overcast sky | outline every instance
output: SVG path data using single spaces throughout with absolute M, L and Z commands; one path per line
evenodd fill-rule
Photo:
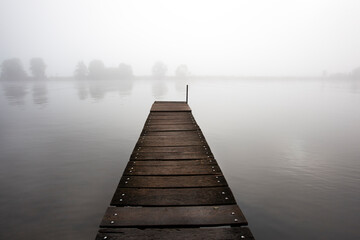
M 132 64 L 135 75 L 149 75 L 154 62 L 160 60 L 167 64 L 171 75 L 179 64 L 187 64 L 193 75 L 320 75 L 324 69 L 330 73 L 339 72 L 348 72 L 360 65 L 360 0 L 236 0 L 232 1 L 168 0 L 131 0 L 127 1 L 111 0 L 0 0 L 0 60 L 16 57 L 20 58 L 27 69 L 31 57 L 42 57 L 48 66 L 48 75 L 72 75 L 77 62 L 82 60 L 87 64 L 93 59 L 102 59 L 107 67 L 117 67 L 120 62 Z

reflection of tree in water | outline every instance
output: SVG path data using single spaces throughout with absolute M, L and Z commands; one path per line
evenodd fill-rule
M 47 86 L 45 82 L 34 82 L 32 88 L 32 92 L 33 102 L 34 104 L 43 105 L 47 103 L 48 102 L 47 93 Z
M 118 84 L 118 90 L 121 96 L 124 96 L 131 95 L 132 90 L 133 86 L 133 81 L 131 80 L 122 80 L 118 82 L 119 86 Z
M 132 80 L 125 80 L 103 81 L 94 81 L 90 80 L 88 81 L 81 81 L 77 82 L 77 84 L 78 96 L 80 100 L 84 100 L 88 98 L 88 96 L 89 96 L 95 100 L 99 100 L 103 99 L 106 95 L 107 93 L 114 92 L 118 92 L 122 96 L 130 95 L 132 90 L 133 84 Z
M 102 86 L 98 84 L 92 84 L 90 85 L 89 86 L 89 93 L 92 98 L 96 100 L 100 100 L 104 98 L 106 91 L 103 86 Z
M 77 88 L 78 93 L 78 97 L 80 100 L 84 100 L 88 98 L 89 93 L 88 92 L 88 87 L 86 82 L 82 81 L 78 81 L 76 86 Z
M 25 98 L 27 94 L 27 84 L 24 82 L 18 82 L 14 83 L 8 82 L 2 82 L 2 85 L 1 83 L 4 92 L 7 99 L 11 105 L 24 105 L 25 103 Z
M 359 91 L 360 83 L 360 79 L 352 79 L 350 85 L 350 91 L 353 93 L 358 93 Z
M 153 95 L 155 98 L 164 96 L 167 92 L 168 90 L 165 82 L 160 80 L 154 80 L 152 83 L 152 91 Z

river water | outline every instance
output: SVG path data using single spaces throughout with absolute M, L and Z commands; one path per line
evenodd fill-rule
M 257 239 L 360 239 L 360 83 L 353 81 L 300 80 L 226 80 L 220 79 L 204 80 L 162 80 L 137 79 L 130 81 L 90 81 L 58 80 L 18 82 L 0 82 L 0 239 L 94 239 L 101 219 L 110 201 L 154 100 L 185 100 L 185 83 L 190 85 L 189 104 L 235 196 L 249 223 L 250 228 Z

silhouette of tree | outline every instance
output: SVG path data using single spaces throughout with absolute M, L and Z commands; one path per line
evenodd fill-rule
M 124 63 L 121 63 L 119 66 L 119 70 L 120 78 L 123 79 L 129 79 L 129 78 L 133 77 L 133 71 L 131 66 Z
M 183 64 L 181 65 L 179 65 L 176 70 L 175 73 L 175 75 L 179 78 L 186 78 L 190 73 L 188 69 L 187 65 Z
M 27 75 L 21 63 L 20 59 L 16 58 L 14 58 L 10 59 L 4 60 L 2 64 L 1 65 L 1 76 L 0 78 L 6 80 L 22 80 L 26 78 L 28 76 Z
M 360 67 L 356 68 L 352 71 L 352 73 L 353 77 L 356 79 L 360 79 Z
M 86 66 L 83 61 L 82 61 L 78 62 L 78 63 L 74 72 L 74 76 L 78 79 L 81 80 L 86 79 L 86 78 L 88 74 L 88 70 Z
M 38 79 L 43 79 L 47 76 L 45 76 L 45 72 L 46 66 L 42 58 L 32 58 L 30 61 L 30 68 L 33 78 Z
M 89 73 L 89 78 L 92 79 L 101 79 L 105 77 L 105 67 L 104 63 L 100 60 L 94 60 L 89 63 L 89 69 L 88 67 Z
M 160 61 L 159 61 L 155 63 L 152 69 L 152 73 L 154 77 L 158 78 L 162 78 L 166 75 L 167 71 L 167 66 L 163 63 Z

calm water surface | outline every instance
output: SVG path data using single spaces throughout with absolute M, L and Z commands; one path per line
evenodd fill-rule
M 220 80 L 161 81 L 137 80 L 127 82 L 115 81 L 57 81 L 16 83 L 0 82 L 0 239 L 94 239 L 101 219 L 110 201 L 154 100 L 183 100 L 185 84 L 190 83 L 190 106 L 217 159 L 240 206 L 248 220 L 256 239 L 360 239 L 360 84 L 355 82 L 328 81 Z

